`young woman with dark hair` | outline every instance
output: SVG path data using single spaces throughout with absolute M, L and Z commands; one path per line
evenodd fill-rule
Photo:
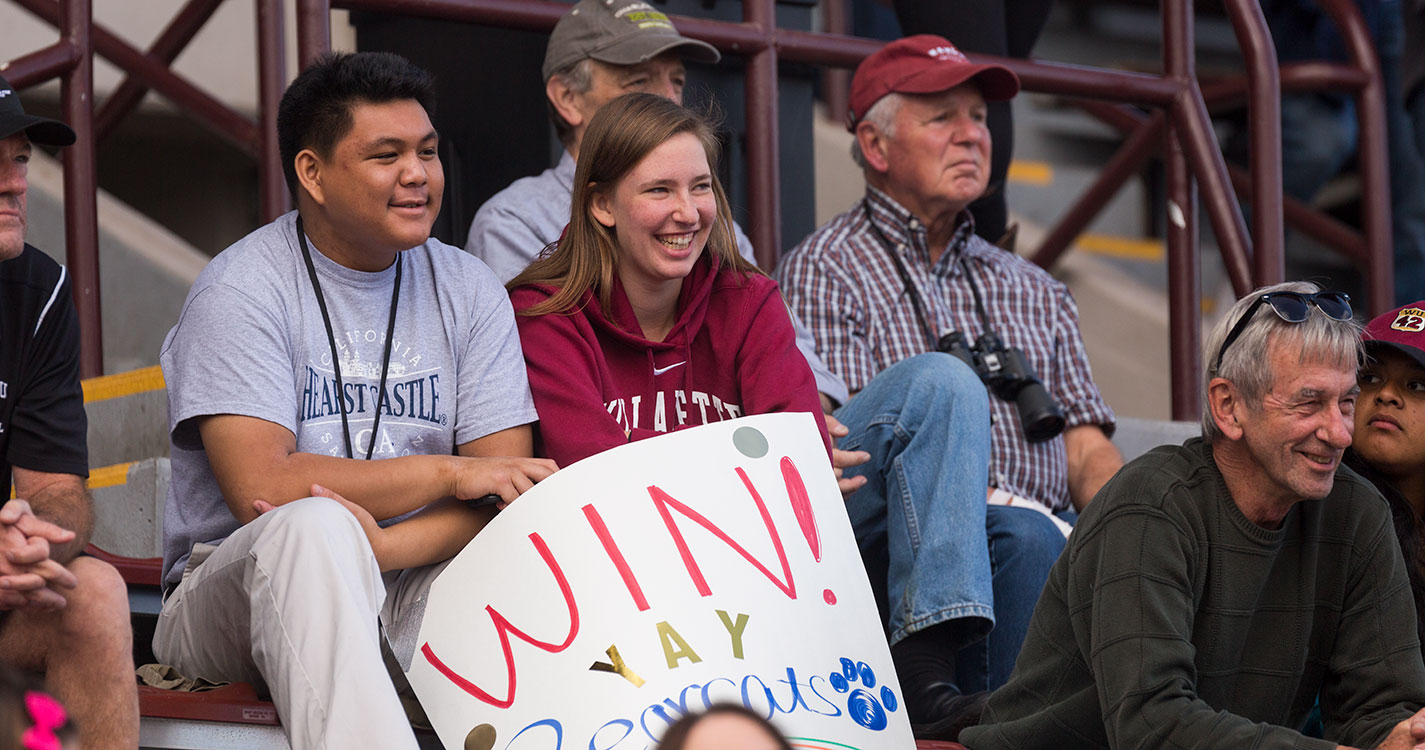
M 1390 504 L 1397 538 L 1401 546 L 1418 615 L 1425 611 L 1425 299 L 1396 309 L 1374 319 L 1362 332 L 1367 358 L 1359 372 L 1360 393 L 1357 402 L 1353 443 L 1343 461 L 1375 485 Z M 1417 618 L 1417 633 L 1425 651 L 1425 619 Z

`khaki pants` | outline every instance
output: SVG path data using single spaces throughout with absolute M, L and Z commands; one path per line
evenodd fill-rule
M 269 690 L 293 750 L 369 747 L 415 749 L 417 745 L 381 655 L 382 624 L 391 631 L 397 660 L 408 668 L 429 585 L 445 564 L 389 573 L 383 579 L 366 536 L 353 516 L 333 500 L 313 497 L 285 505 L 248 523 L 214 548 L 196 549 L 180 584 L 164 601 L 154 640 L 155 655 L 188 676 L 211 680 L 246 681 Z

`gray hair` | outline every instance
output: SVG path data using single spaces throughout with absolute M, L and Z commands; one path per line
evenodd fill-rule
M 1347 366 L 1354 370 L 1362 355 L 1361 327 L 1355 320 L 1339 321 L 1330 318 L 1314 307 L 1310 309 L 1307 320 L 1301 323 L 1283 321 L 1267 304 L 1262 304 L 1225 354 L 1220 365 L 1214 372 L 1215 360 L 1225 338 L 1248 308 L 1264 294 L 1275 292 L 1294 292 L 1308 294 L 1320 291 L 1320 287 L 1310 282 L 1287 282 L 1258 289 L 1237 301 L 1229 311 L 1214 327 L 1204 343 L 1203 356 L 1203 407 L 1201 425 L 1204 439 L 1211 444 L 1223 436 L 1212 418 L 1208 397 L 1208 387 L 1214 378 L 1221 377 L 1231 382 L 1239 389 L 1249 408 L 1257 408 L 1274 383 L 1276 374 L 1272 372 L 1268 353 L 1273 341 L 1300 346 L 1300 361 Z
M 894 137 L 894 125 L 896 117 L 905 100 L 901 94 L 892 91 L 876 101 L 858 122 L 869 122 L 875 126 L 882 136 L 889 139 Z M 850 149 L 853 160 L 862 170 L 868 169 L 868 164 L 859 144 L 859 139 L 853 138 Z
M 591 90 L 593 83 L 593 68 L 592 59 L 585 57 L 551 74 L 551 78 L 559 78 L 571 90 L 579 94 L 585 94 Z M 573 126 L 562 117 L 552 103 L 545 99 L 549 115 L 560 141 L 568 146 L 574 130 Z

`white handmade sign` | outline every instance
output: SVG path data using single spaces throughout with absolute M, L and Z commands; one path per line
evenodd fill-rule
M 547 749 L 638 750 L 655 746 L 664 729 L 683 715 L 717 703 L 738 702 L 770 718 L 800 749 L 912 748 L 913 742 L 872 594 L 830 465 L 811 414 L 780 414 L 716 423 L 616 448 L 559 471 L 505 509 L 434 581 L 409 676 L 444 746 L 453 750 Z

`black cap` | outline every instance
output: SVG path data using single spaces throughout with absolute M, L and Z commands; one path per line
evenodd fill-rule
M 6 138 L 24 130 L 31 142 L 42 145 L 59 146 L 67 146 L 75 143 L 76 135 L 72 129 L 63 123 L 55 120 L 26 114 L 22 106 L 17 92 L 4 78 L 0 76 L 0 139 Z

